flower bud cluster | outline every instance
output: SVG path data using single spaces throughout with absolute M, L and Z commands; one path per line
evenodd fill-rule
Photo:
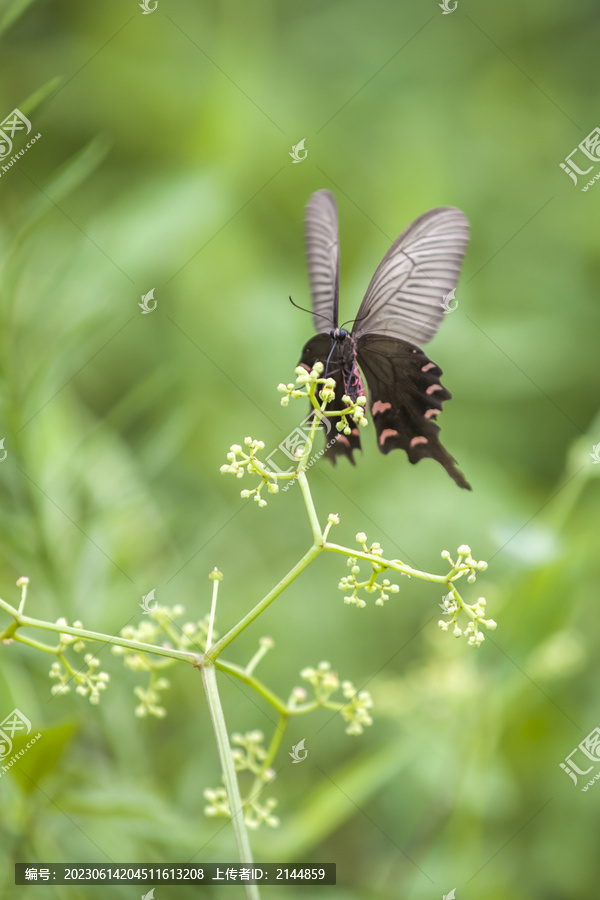
M 449 577 L 459 573 L 464 574 L 468 571 L 467 582 L 472 583 L 476 582 L 476 573 L 487 569 L 488 565 L 486 561 L 476 561 L 471 555 L 471 548 L 467 545 L 461 545 L 457 551 L 458 556 L 456 562 L 453 561 L 450 554 L 447 550 L 442 551 L 441 557 L 449 562 L 452 570 Z
M 350 680 L 342 682 L 342 691 L 344 696 L 348 702 L 342 707 L 341 712 L 343 717 L 348 724 L 346 728 L 346 733 L 350 735 L 358 735 L 363 733 L 365 727 L 372 725 L 373 721 L 369 711 L 373 706 L 373 701 L 370 693 L 367 690 L 357 691 Z
M 438 623 L 439 628 L 444 631 L 452 630 L 452 634 L 457 638 L 466 637 L 469 646 L 478 647 L 484 642 L 485 636 L 481 629 L 482 626 L 493 631 L 498 625 L 492 618 L 486 619 L 486 600 L 482 596 L 473 604 L 468 604 L 463 600 L 454 582 L 467 573 L 467 581 L 471 583 L 475 582 L 477 573 L 487 569 L 487 562 L 474 560 L 469 545 L 461 545 L 457 551 L 457 558 L 455 562 L 447 550 L 442 551 L 441 555 L 450 565 L 451 569 L 447 577 L 447 583 L 450 588 L 450 592 L 442 598 L 440 605 L 444 614 L 449 619 L 440 619 Z M 459 617 L 461 613 L 465 614 L 470 620 L 464 628 L 459 623 Z
M 209 615 L 195 622 L 185 622 L 181 625 L 175 621 L 185 613 L 184 606 L 177 604 L 172 607 L 158 605 L 136 625 L 127 625 L 121 629 L 120 636 L 128 640 L 158 646 L 167 646 L 180 650 L 201 653 L 205 652 L 207 643 Z M 113 654 L 123 657 L 123 665 L 135 672 L 150 672 L 150 681 L 147 688 L 136 687 L 133 692 L 140 702 L 135 711 L 136 716 L 143 717 L 149 715 L 164 717 L 166 710 L 159 705 L 159 692 L 165 690 L 170 686 L 167 679 L 158 677 L 159 671 L 176 664 L 176 660 L 163 658 L 157 661 L 145 652 L 115 644 L 112 648 Z M 209 577 L 218 579 L 220 573 L 215 570 Z M 213 631 L 213 640 L 218 638 L 217 632 Z
M 255 775 L 262 775 L 262 763 L 266 759 L 267 753 L 264 747 L 264 734 L 259 730 L 253 730 L 244 734 L 238 733 L 231 734 L 231 744 L 236 745 L 232 752 L 232 757 L 234 761 L 236 771 L 249 771 Z M 265 780 L 272 780 L 270 777 Z
M 356 425 L 365 426 L 367 422 L 364 411 L 367 399 L 362 395 L 354 401 L 346 394 L 342 398 L 344 408 L 340 410 L 326 411 L 327 405 L 336 399 L 336 382 L 334 378 L 321 378 L 324 368 L 323 362 L 317 361 L 310 372 L 302 365 L 295 369 L 296 383 L 279 384 L 277 390 L 284 395 L 281 400 L 282 406 L 288 406 L 290 399 L 309 399 L 314 409 L 304 424 L 309 423 L 304 440 L 300 443 L 296 440 L 294 458 L 299 462 L 295 470 L 273 472 L 274 466 L 269 463 L 270 453 L 265 464 L 258 459 L 257 453 L 265 448 L 264 442 L 247 437 L 244 440 L 245 447 L 239 444 L 232 444 L 227 455 L 227 462 L 219 468 L 222 474 L 231 474 L 240 479 L 246 473 L 261 477 L 257 488 L 241 490 L 241 497 L 245 499 L 253 498 L 260 508 L 264 508 L 268 503 L 261 493 L 265 485 L 268 493 L 275 494 L 279 492 L 279 480 L 285 480 L 284 492 L 294 483 L 300 467 L 303 471 L 311 466 L 325 451 L 320 451 L 309 461 L 316 430 L 324 425 L 326 432 L 330 431 L 329 419 L 337 417 L 336 430 L 348 436 Z M 285 447 L 285 451 L 289 457 L 291 453 Z
M 310 667 L 305 667 L 300 673 L 301 678 L 309 683 L 313 687 L 315 694 L 315 698 L 318 704 L 326 703 L 334 692 L 338 690 L 340 686 L 340 682 L 337 674 L 331 670 L 331 664 L 327 661 L 321 661 L 316 668 Z
M 270 827 L 277 827 L 280 819 L 272 814 L 277 802 L 273 797 L 259 802 L 259 791 L 276 777 L 273 769 L 263 767 L 268 753 L 263 746 L 264 736 L 260 730 L 254 730 L 244 734 L 236 733 L 231 736 L 232 755 L 236 772 L 248 772 L 254 776 L 254 782 L 250 790 L 250 796 L 243 801 L 245 822 L 248 827 L 255 830 L 263 823 Z M 231 812 L 225 788 L 217 788 L 204 790 L 204 797 L 209 803 L 204 809 L 205 815 L 231 817 Z
M 134 693 L 140 702 L 135 709 L 135 716 L 141 718 L 151 715 L 159 718 L 163 718 L 167 712 L 165 707 L 159 705 L 160 697 L 159 692 L 170 688 L 170 683 L 168 679 L 164 677 L 158 677 L 150 681 L 149 687 L 145 688 L 138 686 L 134 688 Z
M 486 611 L 486 600 L 482 597 L 478 598 L 475 604 L 470 605 L 464 602 L 454 586 L 451 592 L 444 597 L 440 605 L 445 615 L 450 616 L 448 620 L 440 619 L 438 625 L 442 631 L 448 631 L 452 625 L 452 634 L 457 638 L 466 637 L 469 646 L 478 647 L 484 642 L 485 636 L 479 627 L 483 626 L 492 631 L 497 627 L 497 623 L 492 619 L 484 618 Z M 471 619 L 463 630 L 459 624 L 458 619 L 462 611 Z
M 365 415 L 364 409 L 366 405 L 366 397 L 360 396 L 354 401 L 347 395 L 343 395 L 342 400 L 346 408 L 340 414 L 340 420 L 336 424 L 337 431 L 346 435 L 350 435 L 352 430 L 353 425 L 364 427 L 368 426 L 368 421 Z
M 280 383 L 277 388 L 278 392 L 284 394 L 281 400 L 281 405 L 285 407 L 289 405 L 289 399 L 309 398 L 319 384 L 323 385 L 323 389 L 328 393 L 333 389 L 333 398 L 335 395 L 335 380 L 330 378 L 322 378 L 321 376 L 324 370 L 323 362 L 317 361 L 312 370 L 308 371 L 304 366 L 299 366 L 295 368 L 296 380 L 295 384 L 290 383 L 286 384 Z
M 368 711 L 374 706 L 370 693 L 365 690 L 358 692 L 351 682 L 347 680 L 341 682 L 337 674 L 331 670 L 331 664 L 327 661 L 321 661 L 316 668 L 308 667 L 302 670 L 300 674 L 303 679 L 311 684 L 315 692 L 315 701 L 317 706 L 321 706 L 341 712 L 343 719 L 347 722 L 346 733 L 350 735 L 358 735 L 362 733 L 365 727 L 372 724 L 372 719 Z M 292 693 L 293 704 L 290 704 L 290 709 L 296 708 L 296 702 L 306 701 L 306 693 L 302 688 L 296 687 Z M 332 702 L 331 697 L 340 687 L 346 702 Z
M 100 694 L 105 688 L 111 677 L 106 671 L 95 672 L 100 666 L 100 661 L 88 652 L 83 658 L 87 666 L 87 671 L 77 671 L 71 667 L 63 656 L 52 663 L 49 674 L 51 679 L 58 679 L 58 683 L 51 688 L 51 694 L 56 695 L 63 695 L 70 691 L 70 680 L 76 685 L 75 692 L 82 696 L 89 696 L 90 703 L 97 705 L 100 700 Z
M 399 592 L 399 585 L 391 583 L 389 579 L 385 578 L 380 582 L 376 581 L 378 576 L 386 571 L 386 566 L 378 565 L 376 561 L 371 561 L 373 571 L 369 579 L 359 582 L 360 568 L 356 557 L 348 557 L 347 564 L 351 570 L 351 575 L 342 577 L 338 585 L 339 590 L 351 593 L 343 599 L 345 603 L 355 605 L 359 608 L 363 608 L 367 605 L 365 600 L 359 596 L 359 591 L 364 590 L 369 594 L 380 593 L 374 604 L 381 606 L 389 599 L 389 594 Z M 364 551 L 374 557 L 382 557 L 384 553 L 379 542 L 374 542 L 368 547 L 366 533 L 360 532 L 356 536 L 356 540 L 361 546 Z
M 86 642 L 81 637 L 65 633 L 60 633 L 59 644 L 59 652 L 61 652 L 69 646 L 76 652 L 82 651 L 86 646 Z M 57 625 L 68 625 L 67 620 L 63 617 L 61 617 L 55 621 Z M 73 622 L 73 627 L 76 628 L 83 629 L 83 625 L 81 621 L 78 620 Z
M 257 451 L 263 450 L 265 446 L 263 441 L 255 440 L 250 437 L 245 437 L 244 443 L 248 449 L 246 450 L 239 444 L 231 445 L 227 458 L 228 462 L 219 469 L 222 474 L 232 474 L 239 478 L 244 477 L 244 472 L 261 477 L 261 482 L 255 489 L 243 489 L 240 494 L 242 498 L 247 499 L 252 496 L 260 508 L 266 507 L 267 501 L 260 495 L 265 484 L 269 493 L 274 494 L 279 493 L 279 487 L 277 481 L 277 475 L 264 466 L 257 457 Z

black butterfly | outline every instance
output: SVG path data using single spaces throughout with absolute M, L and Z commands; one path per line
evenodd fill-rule
M 300 364 L 309 371 L 318 360 L 326 366 L 325 374 L 336 381 L 336 408 L 342 408 L 341 398 L 345 393 L 353 399 L 366 393 L 357 362 L 365 375 L 369 390 L 369 403 L 376 430 L 378 446 L 383 455 L 396 448 L 404 449 L 413 465 L 426 456 L 436 459 L 461 488 L 472 489 L 438 439 L 439 428 L 434 419 L 452 394 L 440 384 L 441 370 L 418 346 L 430 340 L 436 333 L 444 314 L 444 297 L 456 286 L 469 235 L 468 220 L 459 209 L 450 206 L 432 209 L 415 220 L 392 245 L 374 274 L 360 307 L 351 334 L 338 326 L 339 276 L 339 246 L 337 209 L 333 195 L 326 189 L 312 195 L 307 206 L 305 229 L 314 323 L 318 333 L 303 348 Z M 339 434 L 324 453 L 335 463 L 338 455 L 344 455 L 354 464 L 353 451 L 361 447 L 358 429 L 353 422 L 350 435 Z

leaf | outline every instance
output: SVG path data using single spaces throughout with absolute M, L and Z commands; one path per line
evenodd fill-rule
M 24 13 L 36 0 L 14 0 L 14 2 L 5 10 L 0 19 L 0 39 L 4 34 Z
M 77 725 L 73 722 L 60 725 L 38 732 L 34 727 L 30 734 L 17 737 L 13 740 L 13 750 L 10 756 L 14 756 L 21 750 L 25 750 L 24 756 L 15 761 L 10 770 L 26 795 L 32 793 L 49 772 L 55 768 L 66 745 L 76 729 Z M 29 742 L 40 733 L 40 736 L 33 745 L 27 748 Z
M 40 87 L 26 99 L 20 102 L 18 107 L 29 119 L 30 115 L 40 109 L 48 98 L 53 96 L 59 86 L 64 80 L 63 76 L 55 76 Z M 32 126 L 35 127 L 35 122 Z
M 269 834 L 269 841 L 278 857 L 301 857 L 317 845 L 349 819 L 358 814 L 365 803 L 404 768 L 409 760 L 409 754 L 405 744 L 395 742 L 375 751 L 365 753 L 336 770 L 321 776 L 319 786 L 310 792 L 285 830 L 274 835 Z
M 25 216 L 25 222 L 14 243 L 19 243 L 46 212 L 53 203 L 59 205 L 64 198 L 75 190 L 100 166 L 108 151 L 108 141 L 102 137 L 96 136 L 86 146 L 72 157 L 59 171 L 43 190 L 38 193 L 27 209 Z
M 56 176 L 48 183 L 45 190 L 52 200 L 57 203 L 81 185 L 99 166 L 106 156 L 110 146 L 108 140 L 101 136 L 96 136 L 81 150 L 76 153 L 58 172 Z

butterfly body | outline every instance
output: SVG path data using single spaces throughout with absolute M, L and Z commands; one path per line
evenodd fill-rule
M 325 366 L 324 374 L 336 381 L 334 408 L 343 408 L 342 396 L 346 394 L 353 400 L 366 395 L 361 369 L 369 389 L 369 407 L 376 431 L 378 448 L 384 455 L 397 448 L 403 449 L 413 464 L 426 457 L 436 459 L 461 488 L 471 488 L 438 437 L 439 427 L 435 421 L 450 393 L 440 382 L 442 371 L 418 346 L 433 337 L 444 314 L 444 297 L 455 287 L 468 237 L 468 222 L 460 210 L 450 207 L 434 209 L 415 220 L 391 247 L 373 276 L 350 333 L 338 325 L 339 277 L 339 247 L 336 204 L 329 191 L 319 191 L 309 200 L 306 219 L 306 242 L 314 321 L 318 332 L 303 348 L 300 364 L 310 370 L 318 360 Z M 354 463 L 353 452 L 361 447 L 358 427 L 352 422 L 350 435 L 338 434 L 325 453 L 334 463 L 340 454 Z
M 350 333 L 343 329 L 336 328 L 331 330 L 329 335 L 317 335 L 306 344 L 300 364 L 309 366 L 309 371 L 316 361 L 325 354 L 325 348 L 328 348 L 324 361 L 324 377 L 335 377 L 343 382 L 344 392 L 354 401 L 360 396 L 366 396 L 363 381 L 356 361 L 357 357 L 356 345 Z

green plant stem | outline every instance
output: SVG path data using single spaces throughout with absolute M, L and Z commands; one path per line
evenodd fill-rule
M 215 665 L 205 663 L 202 669 L 202 677 L 220 759 L 224 782 L 229 802 L 234 832 L 241 864 L 245 866 L 251 866 L 253 861 L 238 783 L 226 725 L 217 685 Z M 247 884 L 245 890 L 247 900 L 261 900 L 257 885 Z
M 19 614 L 16 610 L 0 598 L 0 606 L 15 617 L 15 621 L 0 635 L 0 640 L 12 640 L 50 654 L 57 654 L 60 645 L 51 646 L 16 633 L 18 628 L 26 626 L 39 628 L 47 631 L 70 634 L 92 641 L 107 643 L 164 657 L 164 662 L 155 664 L 162 667 L 177 661 L 187 662 L 202 668 L 202 658 L 195 653 L 166 648 L 101 633 L 31 618 Z M 275 708 L 280 715 L 285 715 L 288 711 L 286 703 L 275 694 L 254 676 L 235 664 L 220 659 L 216 664 L 219 669 L 245 682 Z
M 13 638 L 14 641 L 31 647 L 38 650 L 51 654 L 56 655 L 60 645 L 52 646 L 36 640 L 16 633 Z
M 270 768 L 275 758 L 286 730 L 290 714 L 288 710 L 285 713 L 281 714 L 280 719 L 276 727 L 265 759 L 263 763 L 263 769 L 267 769 Z
M 313 535 L 314 543 L 315 548 L 322 549 L 324 544 L 323 537 L 311 492 L 305 472 L 306 471 L 300 470 L 297 477 L 300 486 L 308 515 Z
M 261 777 L 263 773 L 271 767 L 279 749 L 282 740 L 289 720 L 290 712 L 281 713 L 279 721 L 276 727 L 266 756 L 261 766 L 261 772 L 254 780 L 249 795 L 254 799 L 256 799 L 268 782 Z
M 215 664 L 218 669 L 239 679 L 255 690 L 261 696 L 276 709 L 281 716 L 287 714 L 288 710 L 286 703 L 271 691 L 261 682 L 252 675 L 247 673 L 242 667 L 218 659 Z
M 23 640 L 14 634 L 19 627 L 31 627 L 60 634 L 69 634 L 86 639 L 123 647 L 190 663 L 197 666 L 201 658 L 198 654 L 127 639 L 119 636 L 100 633 L 63 624 L 59 624 L 37 619 L 19 614 L 17 610 L 0 598 L 0 608 L 5 609 L 15 620 L 0 636 L 0 641 L 12 638 L 17 641 Z
M 451 580 L 469 571 L 469 566 L 462 566 L 454 567 L 447 575 L 436 575 L 417 570 L 396 560 L 388 560 L 384 558 L 375 556 L 359 549 L 350 548 L 329 542 L 325 542 L 321 548 L 325 551 L 335 552 L 346 556 L 364 560 L 384 568 L 400 572 L 406 575 L 435 583 L 449 584 Z
M 213 587 L 210 613 L 207 634 L 206 648 L 208 649 L 211 647 L 213 640 L 214 623 L 215 619 L 219 585 L 219 580 L 213 580 Z
M 322 547 L 313 545 L 298 562 L 258 604 L 204 654 L 205 664 L 214 662 L 223 650 L 226 647 L 260 615 L 322 551 Z

